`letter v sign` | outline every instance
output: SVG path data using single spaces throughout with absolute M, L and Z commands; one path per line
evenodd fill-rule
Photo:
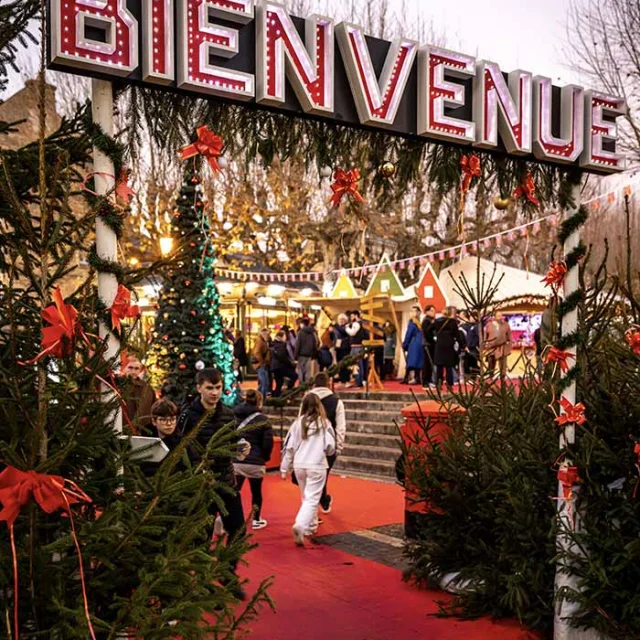
M 391 126 L 394 122 L 417 51 L 418 42 L 401 38 L 392 41 L 379 81 L 376 76 L 362 28 L 356 25 L 342 22 L 336 28 L 336 36 L 356 105 L 359 118 L 362 123 L 380 126 Z

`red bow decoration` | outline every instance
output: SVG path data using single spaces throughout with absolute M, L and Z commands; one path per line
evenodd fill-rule
M 360 179 L 360 171 L 356 168 L 346 171 L 338 167 L 334 174 L 334 180 L 330 187 L 334 193 L 330 201 L 333 208 L 337 208 L 343 197 L 347 194 L 351 195 L 358 203 L 363 203 L 364 199 L 358 190 L 358 182 Z
M 73 352 L 76 340 L 79 334 L 85 337 L 77 318 L 78 313 L 74 306 L 64 302 L 59 286 L 53 293 L 54 304 L 41 311 L 41 316 L 50 326 L 43 327 L 41 345 L 42 351 L 34 358 L 22 364 L 33 364 L 48 355 L 60 358 L 69 357 Z
M 115 190 L 116 200 L 123 200 L 127 205 L 135 194 L 135 191 L 128 187 L 129 171 L 123 167 L 120 171 L 116 180 Z
M 586 418 L 584 414 L 585 408 L 582 402 L 574 405 L 562 396 L 559 403 L 564 413 L 557 416 L 555 421 L 561 426 L 574 423 L 580 426 L 586 422 Z
M 481 171 L 480 158 L 474 154 L 468 155 L 463 155 L 460 160 L 460 166 L 462 173 L 462 180 L 460 189 L 463 200 L 464 199 L 469 190 L 473 177 L 481 177 Z
M 14 582 L 14 638 L 18 640 L 19 627 L 18 612 L 18 592 L 19 584 L 17 559 L 14 534 L 14 524 L 23 506 L 27 505 L 31 500 L 35 500 L 42 510 L 49 514 L 62 510 L 68 513 L 72 530 L 72 536 L 77 550 L 84 602 L 84 609 L 91 636 L 95 640 L 95 636 L 90 617 L 88 606 L 81 551 L 75 528 L 71 505 L 81 503 L 92 503 L 91 498 L 80 489 L 75 483 L 60 476 L 41 474 L 31 470 L 24 472 L 8 465 L 0 474 L 0 500 L 2 507 L 0 514 L 0 521 L 6 521 L 9 528 L 13 560 Z
M 563 492 L 563 497 L 566 499 L 571 499 L 572 495 L 572 487 L 581 481 L 577 466 L 570 466 L 564 465 L 559 468 L 557 475 L 559 481 L 562 486 Z
M 218 173 L 220 169 L 217 159 L 222 153 L 224 145 L 223 139 L 214 133 L 204 124 L 196 130 L 197 137 L 197 141 L 185 147 L 179 151 L 180 159 L 183 161 L 194 156 L 201 155 L 206 158 L 213 172 Z
M 638 459 L 638 465 L 640 465 L 640 443 L 636 443 L 634 447 L 634 452 L 636 455 Z
M 533 178 L 530 172 L 527 172 L 524 177 L 520 185 L 515 190 L 513 194 L 514 199 L 519 199 L 524 196 L 532 205 L 538 206 L 539 202 L 535 195 L 536 187 Z
M 563 282 L 568 269 L 567 264 L 563 261 L 553 261 L 550 265 L 549 269 L 545 277 L 542 281 L 546 286 L 550 286 L 556 294 Z
M 561 371 L 565 373 L 568 372 L 569 368 L 568 359 L 573 357 L 575 360 L 575 355 L 567 351 L 551 346 L 548 349 L 544 357 L 545 364 L 554 363 L 560 366 Z
M 625 333 L 625 339 L 631 349 L 635 355 L 640 355 L 640 329 L 637 327 L 630 327 Z
M 131 305 L 131 291 L 122 285 L 120 284 L 118 287 L 117 293 L 111 307 L 111 322 L 113 329 L 119 330 L 121 326 L 121 320 L 128 318 L 134 318 L 140 316 L 140 308 L 136 305 Z

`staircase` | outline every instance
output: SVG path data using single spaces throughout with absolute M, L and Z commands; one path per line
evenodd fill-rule
M 336 392 L 345 405 L 347 428 L 345 447 L 333 470 L 345 475 L 364 476 L 388 481 L 395 479 L 395 462 L 400 454 L 399 435 L 397 428 L 402 422 L 401 409 L 414 402 L 414 397 L 409 393 L 395 393 L 375 392 L 368 395 L 358 392 Z M 293 406 L 281 408 L 268 407 L 267 413 L 272 419 L 275 435 L 286 434 L 290 425 L 298 415 L 301 399 Z

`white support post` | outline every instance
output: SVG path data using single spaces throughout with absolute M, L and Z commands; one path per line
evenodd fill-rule
M 566 618 L 574 613 L 577 608 L 575 603 L 564 601 L 556 605 L 554 617 L 554 640 L 595 640 L 599 637 L 596 633 L 571 627 Z M 579 527 L 579 516 L 573 504 L 571 509 L 564 499 L 563 486 L 558 482 L 558 510 L 562 528 Z M 579 266 L 573 266 L 564 277 L 563 290 L 565 299 L 579 289 Z M 562 318 L 561 332 L 563 336 L 575 332 L 578 327 L 578 312 L 577 307 Z M 576 580 L 562 571 L 560 565 L 556 569 L 555 586 L 556 593 L 564 587 L 576 589 Z M 572 187 L 571 206 L 564 211 L 564 219 L 567 220 L 576 214 L 580 206 L 580 183 Z M 575 441 L 575 424 L 568 424 L 561 433 L 559 445 L 561 450 Z M 567 256 L 580 242 L 580 230 L 576 229 L 566 240 L 563 247 L 563 255 Z M 570 538 L 559 529 L 556 545 L 558 550 L 575 548 Z M 576 384 L 574 380 L 561 394 L 573 405 L 576 401 Z M 576 345 L 566 348 L 574 356 L 568 360 L 570 368 L 575 367 Z M 569 499 L 575 504 L 575 490 L 574 497 Z M 567 458 L 566 463 L 572 464 Z M 574 522 L 570 519 L 571 514 Z
M 107 135 L 113 136 L 113 100 L 112 83 L 103 80 L 92 79 L 92 115 L 94 123 L 98 124 Z M 97 194 L 102 195 L 113 191 L 115 180 L 113 162 L 101 151 L 95 147 L 93 151 L 95 190 Z M 97 216 L 96 225 L 96 249 L 98 256 L 102 259 L 113 261 L 117 261 L 117 238 L 112 229 L 107 226 L 101 218 Z M 98 272 L 98 294 L 101 301 L 109 308 L 112 304 L 117 293 L 118 283 L 116 276 L 110 273 Z M 106 358 L 111 359 L 117 355 L 120 347 L 119 341 L 104 323 L 100 323 L 99 331 L 100 337 L 107 340 Z M 119 409 L 115 417 L 114 425 L 117 432 L 122 432 L 122 413 Z M 113 392 L 105 393 L 105 398 L 111 399 Z

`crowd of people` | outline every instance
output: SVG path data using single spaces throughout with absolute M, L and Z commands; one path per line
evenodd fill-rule
M 182 470 L 206 464 L 224 486 L 218 494 L 219 500 L 209 504 L 209 512 L 215 523 L 211 535 L 227 536 L 228 543 L 246 535 L 245 518 L 241 495 L 245 482 L 249 485 L 252 508 L 251 524 L 254 530 L 264 529 L 268 524 L 263 514 L 263 482 L 274 447 L 273 429 L 269 418 L 263 412 L 264 395 L 257 389 L 245 389 L 242 401 L 231 409 L 221 401 L 223 390 L 222 373 L 216 369 L 208 368 L 198 371 L 195 378 L 196 394 L 180 407 L 166 396 L 150 403 L 157 395 L 144 376 L 144 367 L 138 358 L 131 356 L 123 371 L 129 383 L 123 384 L 125 407 L 128 417 L 142 434 L 158 438 L 170 451 L 176 448 L 185 436 L 198 427 L 194 442 L 187 447 L 177 467 Z M 333 498 L 328 491 L 329 474 L 344 446 L 346 434 L 345 407 L 330 388 L 330 381 L 326 373 L 320 372 L 312 379 L 313 387 L 302 399 L 299 415 L 293 422 L 283 445 L 280 471 L 284 480 L 289 474 L 300 490 L 301 504 L 293 526 L 294 543 L 303 546 L 305 536 L 313 535 L 322 521 L 318 510 L 327 515 L 332 510 Z M 229 448 L 219 447 L 216 451 L 205 454 L 210 443 L 229 427 L 233 428 L 231 440 L 236 443 L 235 456 Z M 245 599 L 245 594 L 238 579 L 227 584 L 238 599 Z M 152 476 L 157 470 L 159 462 L 142 461 L 142 472 Z
M 428 305 L 422 315 L 420 307 L 412 307 L 411 318 L 402 345 L 406 358 L 406 370 L 403 382 L 407 384 L 421 384 L 425 388 L 433 386 L 439 387 L 443 382 L 450 386 L 466 377 L 479 376 L 481 360 L 485 361 L 487 374 L 505 378 L 508 373 L 508 359 L 514 347 L 510 325 L 500 310 L 495 310 L 491 316 L 482 319 L 481 323 L 471 320 L 468 314 L 449 305 L 439 314 L 433 305 Z M 541 324 L 533 334 L 536 349 L 537 369 L 541 371 L 544 349 L 551 344 L 554 328 L 554 309 L 552 299 L 542 315 Z
M 325 371 L 334 365 L 339 364 L 349 356 L 355 356 L 354 367 L 342 367 L 339 372 L 338 385 L 363 387 L 368 372 L 366 359 L 358 358 L 364 351 L 364 342 L 371 336 L 362 320 L 360 311 L 355 310 L 345 314 L 341 314 L 320 333 L 308 317 L 302 317 L 297 322 L 297 330 L 286 326 L 276 331 L 274 336 L 269 327 L 262 328 L 253 346 L 251 353 L 250 362 L 257 374 L 259 391 L 265 396 L 279 397 L 284 389 L 292 389 L 297 382 L 308 383 L 312 380 L 315 371 Z M 393 346 L 393 356 L 395 352 L 395 329 L 392 334 Z

